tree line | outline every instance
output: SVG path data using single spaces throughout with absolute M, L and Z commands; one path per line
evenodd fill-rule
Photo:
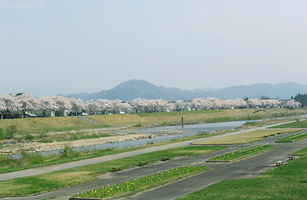
M 24 117 L 32 113 L 39 113 L 39 116 L 43 117 L 48 116 L 52 113 L 56 116 L 63 116 L 67 113 L 74 115 L 78 115 L 84 112 L 91 114 L 106 114 L 129 113 L 133 112 L 138 113 L 161 112 L 166 111 L 206 110 L 217 109 L 248 108 L 246 107 L 258 108 L 270 108 L 280 106 L 282 102 L 276 99 L 243 99 L 239 98 L 235 99 L 229 99 L 225 100 L 212 97 L 205 98 L 198 98 L 188 101 L 179 100 L 175 102 L 171 102 L 161 99 L 155 100 L 151 100 L 139 98 L 134 99 L 132 102 L 128 102 L 117 99 L 115 100 L 99 99 L 95 101 L 91 99 L 85 102 L 80 99 L 67 98 L 62 96 L 44 96 L 37 100 L 31 94 L 19 93 L 17 95 L 5 94 L 0 95 L 0 113 L 3 118 L 8 118 L 14 114 L 15 116 Z M 291 100 L 282 105 L 290 108 L 294 108 L 298 107 L 302 104 L 294 99 Z
M 307 94 L 306 93 L 304 94 L 300 94 L 300 93 L 296 95 L 293 99 L 298 102 L 300 102 L 302 107 L 303 107 L 307 106 Z

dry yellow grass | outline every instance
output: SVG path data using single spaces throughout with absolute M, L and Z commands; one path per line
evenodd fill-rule
M 61 180 L 62 183 L 65 183 L 71 185 L 82 182 L 86 182 L 88 181 L 97 179 L 96 177 L 90 176 L 91 172 L 85 171 L 81 172 L 70 172 L 52 173 L 47 173 L 40 177 L 48 181 L 54 182 L 60 180 Z
M 32 186 L 30 185 L 32 184 L 19 184 L 17 185 L 11 182 L 7 182 L 9 183 L 1 184 L 0 190 L 0 194 L 5 196 L 6 194 L 10 194 L 12 196 L 16 196 L 17 192 L 17 191 L 22 190 L 24 190 Z
M 99 123 L 99 125 L 95 126 L 74 116 L 62 117 L 48 118 L 16 119 L 0 120 L 0 128 L 4 128 L 10 125 L 16 125 L 20 132 L 28 133 L 61 131 L 87 129 L 91 128 L 108 127 L 133 126 L 137 124 L 169 123 L 180 123 L 181 117 L 180 112 L 162 112 L 160 113 L 150 113 L 132 114 L 102 115 L 86 116 L 89 118 Z M 298 112 L 295 110 L 291 111 L 291 110 L 280 108 L 275 108 L 253 113 L 256 109 L 232 109 L 218 110 L 196 111 L 190 112 L 186 111 L 182 114 L 185 123 L 198 123 L 224 121 L 239 120 L 247 116 L 251 117 L 258 116 L 262 117 L 269 116 L 274 113 Z
M 65 117 L 45 118 L 31 118 L 23 119 L 25 118 L 19 119 L 0 120 L 0 128 L 4 128 L 7 126 L 12 125 L 16 125 L 20 128 L 25 129 L 37 129 L 44 128 L 63 127 L 82 126 L 87 126 L 92 125 L 76 117 L 71 116 L 73 117 Z
M 95 121 L 102 125 L 107 126 L 123 126 L 134 125 L 138 123 L 148 123 L 148 121 L 138 115 L 134 114 L 118 114 L 116 115 L 97 115 L 89 116 L 87 117 L 94 121 Z
M 270 129 L 268 130 L 258 130 L 250 131 L 242 133 L 235 135 L 228 136 L 214 139 L 210 140 L 206 140 L 201 142 L 196 143 L 194 143 L 199 145 L 208 144 L 240 144 L 249 143 L 261 140 L 263 139 L 265 135 L 270 135 L 280 133 L 285 133 L 296 132 L 302 129 Z
M 160 123 L 166 122 L 167 123 L 177 122 L 179 123 L 181 119 L 181 115 L 180 112 L 172 112 L 170 113 L 165 112 L 161 113 L 149 113 L 135 114 L 113 115 L 101 115 L 89 116 L 87 117 L 105 126 L 119 126 L 134 125 L 139 123 L 143 124 Z M 280 108 L 275 108 L 253 113 L 256 109 L 233 109 L 217 110 L 199 111 L 195 111 L 189 112 L 187 111 L 183 112 L 182 116 L 185 122 L 189 122 L 200 121 L 198 122 L 210 121 L 209 119 L 228 117 L 232 120 L 241 118 L 239 117 L 254 116 L 268 116 L 274 113 L 297 112 L 295 111 L 289 111 L 288 109 Z

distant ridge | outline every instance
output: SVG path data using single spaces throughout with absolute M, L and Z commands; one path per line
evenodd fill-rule
M 115 87 L 109 90 L 104 90 L 91 94 L 87 93 L 72 94 L 65 96 L 69 98 L 81 99 L 84 101 L 91 99 L 95 100 L 100 99 L 107 99 L 111 100 L 118 99 L 130 102 L 136 98 L 155 99 L 162 99 L 170 101 L 183 100 L 189 100 L 200 97 L 205 98 L 210 97 L 214 97 L 222 99 L 249 98 L 259 98 L 262 96 L 270 97 L 271 98 L 288 99 L 292 96 L 294 96 L 299 93 L 307 93 L 307 85 L 303 85 L 296 83 L 292 83 L 292 82 L 276 84 L 275 85 L 266 83 L 259 83 L 248 86 L 244 85 L 237 86 L 233 86 L 221 89 L 208 91 L 198 90 L 183 90 L 176 88 L 167 88 L 162 86 L 158 87 L 148 81 L 132 79 L 121 83 Z

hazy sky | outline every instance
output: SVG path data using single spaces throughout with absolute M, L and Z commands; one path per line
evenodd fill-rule
M 67 0 L 0 0 L 0 85 L 13 84 L 46 87 L 63 87 L 83 90 L 90 88 L 92 92 L 110 89 L 122 82 L 132 79 L 144 79 L 158 86 L 173 87 L 184 89 L 192 89 L 210 87 L 221 88 L 234 85 L 250 85 L 256 83 L 270 83 L 295 82 L 307 85 L 307 1 L 271 0 L 243 1 L 195 0 L 118 0 L 114 1 L 94 0 L 85 1 Z

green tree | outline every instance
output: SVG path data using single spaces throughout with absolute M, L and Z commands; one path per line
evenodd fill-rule
M 301 93 L 297 94 L 294 98 L 294 100 L 299 102 L 302 104 L 302 108 L 303 107 L 307 106 L 307 94 L 306 93 L 304 94 L 299 94 Z

